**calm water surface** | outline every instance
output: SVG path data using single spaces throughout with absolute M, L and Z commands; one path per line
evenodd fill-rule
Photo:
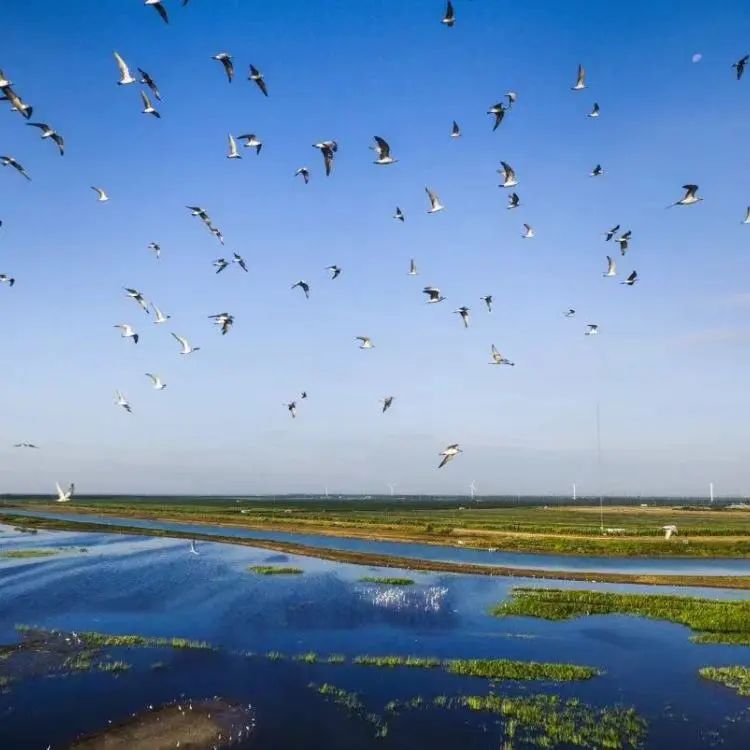
M 388 700 L 442 695 L 485 694 L 491 689 L 486 680 L 453 676 L 437 670 L 397 669 L 269 661 L 237 653 L 277 650 L 290 655 L 310 650 L 323 654 L 409 654 L 443 657 L 483 657 L 567 661 L 601 667 L 606 674 L 587 682 L 556 685 L 541 682 L 499 683 L 494 690 L 509 695 L 552 693 L 575 697 L 596 706 L 632 705 L 650 722 L 646 748 L 750 747 L 750 700 L 697 677 L 699 666 L 750 663 L 750 648 L 691 644 L 686 627 L 616 615 L 556 623 L 524 618 L 497 619 L 486 614 L 490 606 L 503 599 L 512 585 L 541 585 L 539 581 L 403 572 L 418 581 L 412 588 L 397 590 L 359 582 L 360 576 L 402 574 L 216 543 L 199 543 L 196 557 L 183 540 L 65 532 L 18 533 L 0 526 L 0 549 L 61 548 L 59 556 L 37 560 L 0 558 L 0 642 L 16 641 L 15 623 L 29 623 L 53 628 L 203 639 L 220 648 L 216 653 L 151 648 L 109 651 L 134 666 L 119 677 L 96 673 L 21 681 L 0 697 L 0 748 L 12 750 L 63 748 L 78 734 L 106 727 L 108 722 L 182 695 L 197 698 L 217 695 L 253 704 L 259 726 L 255 738 L 238 747 L 299 748 L 498 748 L 503 734 L 496 716 L 434 709 L 409 712 L 390 720 L 388 737 L 375 740 L 371 726 L 322 699 L 307 684 L 329 682 L 360 694 L 368 709 L 381 714 Z M 303 567 L 302 576 L 268 578 L 247 573 L 246 566 L 270 562 Z M 707 595 L 741 599 L 748 593 L 712 590 Z M 601 585 L 593 588 L 655 591 L 651 588 Z M 156 672 L 149 667 L 158 660 L 166 667 Z M 579 588 L 581 583 L 552 583 Z

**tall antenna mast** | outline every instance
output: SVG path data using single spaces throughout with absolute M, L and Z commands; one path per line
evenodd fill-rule
M 597 449 L 597 479 L 599 491 L 600 509 L 600 529 L 602 534 L 604 533 L 603 514 L 602 478 L 602 464 L 601 441 L 600 416 L 600 405 L 597 400 L 596 409 L 596 427 Z
M 710 503 L 713 504 L 714 502 L 714 485 L 712 481 L 709 486 L 710 492 Z

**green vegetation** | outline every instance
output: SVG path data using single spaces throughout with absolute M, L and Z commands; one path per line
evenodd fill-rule
M 283 654 L 277 651 L 268 651 L 265 656 L 268 660 L 273 661 L 279 661 L 285 658 Z
M 325 659 L 326 663 L 333 664 L 341 664 L 345 663 L 346 659 L 345 655 L 337 654 L 331 654 Z
M 314 652 L 308 652 L 296 655 L 293 657 L 295 661 L 303 662 L 309 664 L 314 664 L 318 662 L 318 655 Z
M 416 582 L 411 578 L 388 577 L 373 577 L 367 576 L 359 579 L 360 582 L 363 582 L 396 586 L 407 586 L 412 585 Z
M 90 631 L 77 633 L 78 638 L 81 643 L 92 648 L 117 647 L 168 647 L 178 649 L 213 649 L 211 645 L 204 641 L 192 641 L 184 638 L 148 637 L 137 635 L 115 635 Z M 35 632 L 59 635 L 61 631 L 47 629 L 30 625 L 21 624 L 14 626 L 18 632 Z
M 97 668 L 101 671 L 113 673 L 117 674 L 131 669 L 131 665 L 122 661 L 114 661 L 112 662 L 101 662 L 97 664 Z
M 59 553 L 55 550 L 49 549 L 20 549 L 18 550 L 9 550 L 0 552 L 0 557 L 5 558 L 12 559 L 43 558 L 53 556 Z
M 699 669 L 699 673 L 702 678 L 720 683 L 735 690 L 740 696 L 750 696 L 750 667 L 740 666 L 729 666 L 727 667 L 707 667 Z
M 440 667 L 442 663 L 440 659 L 427 657 L 405 656 L 390 655 L 386 656 L 380 656 L 360 655 L 353 658 L 353 663 L 361 665 L 392 668 L 399 667 L 434 668 Z
M 277 575 L 295 575 L 302 574 L 304 571 L 300 568 L 295 567 L 273 566 L 262 566 L 258 565 L 256 566 L 249 566 L 248 570 L 257 574 L 266 576 Z
M 685 625 L 698 633 L 693 640 L 700 643 L 750 643 L 750 600 L 738 601 L 723 601 L 692 597 L 645 594 L 626 594 L 607 592 L 534 588 L 513 588 L 511 599 L 498 605 L 492 610 L 492 614 L 499 617 L 515 615 L 535 617 L 553 620 L 562 620 L 589 615 L 624 614 L 669 621 Z
M 466 660 L 453 660 L 446 662 L 446 670 L 454 674 L 504 680 L 550 680 L 559 682 L 590 679 L 600 674 L 600 671 L 592 667 L 561 663 L 550 663 L 517 661 L 505 659 L 470 659 Z

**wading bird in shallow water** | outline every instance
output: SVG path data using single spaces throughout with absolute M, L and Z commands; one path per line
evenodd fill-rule
M 113 327 L 120 329 L 122 338 L 132 338 L 133 342 L 137 345 L 139 339 L 139 335 L 135 331 L 131 325 L 127 324 L 118 324 Z
M 354 339 L 361 341 L 360 349 L 369 349 L 374 348 L 374 345 L 369 337 L 365 336 L 358 336 Z
M 666 525 L 661 528 L 665 533 L 665 539 L 669 539 L 673 536 L 678 535 L 678 529 L 676 525 Z
M 732 68 L 736 70 L 736 75 L 737 81 L 741 79 L 743 75 L 745 67 L 750 59 L 750 55 L 746 55 L 736 62 L 732 64 Z
M 464 452 L 459 448 L 459 444 L 450 444 L 441 452 L 439 454 L 442 458 L 438 468 L 441 468 L 456 457 L 458 454 Z
M 666 208 L 681 205 L 692 205 L 703 200 L 703 198 L 696 195 L 699 188 L 698 185 L 692 184 L 687 184 L 682 187 L 686 192 L 682 198 L 669 206 Z
M 200 349 L 200 347 L 192 347 L 189 343 L 185 338 L 174 333 L 170 334 L 180 343 L 181 347 L 180 354 L 184 355 L 188 355 Z
M 121 407 L 129 413 L 132 413 L 132 408 L 127 400 L 121 392 L 117 390 L 115 395 L 116 401 L 116 405 Z
M 59 150 L 60 156 L 64 155 L 64 139 L 53 129 L 45 123 L 27 123 L 27 126 L 35 127 L 41 130 L 41 139 L 50 139 L 55 142 Z
M 469 322 L 469 318 L 470 310 L 467 306 L 463 306 L 454 311 L 455 314 L 459 314 L 465 328 L 468 328 Z
M 309 284 L 302 279 L 291 286 L 291 290 L 298 287 L 304 292 L 306 299 L 309 299 L 309 295 L 310 289 Z
M 634 270 L 627 278 L 626 280 L 620 283 L 625 285 L 632 286 L 637 282 L 638 278 L 637 272 Z
M 495 365 L 500 365 L 515 366 L 515 363 L 504 357 L 495 346 L 494 343 L 491 347 L 491 355 L 492 361 L 488 364 Z
M 427 194 L 430 204 L 430 209 L 426 212 L 431 213 L 435 213 L 440 211 L 444 209 L 444 205 L 441 204 L 439 198 L 436 193 L 435 193 L 426 187 L 425 190 Z
M 385 413 L 392 405 L 393 401 L 395 397 L 393 396 L 386 396 L 382 401 L 383 406 L 382 409 L 382 413 Z
M 68 502 L 72 497 L 75 491 L 75 484 L 71 483 L 66 492 L 60 487 L 59 483 L 56 483 L 56 488 L 58 495 L 56 502 Z
M 150 379 L 155 390 L 162 390 L 166 388 L 166 384 L 161 380 L 160 376 L 150 373 L 144 373 Z
M 268 92 L 266 84 L 264 78 L 263 74 L 256 68 L 251 64 L 249 68 L 248 79 L 251 81 L 255 82 L 258 87 L 264 95 L 264 96 L 268 97 Z
M 229 83 L 231 83 L 234 75 L 234 68 L 231 55 L 225 52 L 221 52 L 211 57 L 215 60 L 221 62 L 225 70 Z
M 440 22 L 450 28 L 455 24 L 455 14 L 453 6 L 450 0 L 448 0 L 446 10 L 443 18 Z

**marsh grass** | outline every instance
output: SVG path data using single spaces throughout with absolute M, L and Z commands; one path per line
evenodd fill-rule
M 329 664 L 342 664 L 346 662 L 346 657 L 341 654 L 331 654 L 323 660 Z
M 10 559 L 22 559 L 45 558 L 59 554 L 57 550 L 47 549 L 20 549 L 18 550 L 8 550 L 0 552 L 0 557 Z
M 514 588 L 511 593 L 511 599 L 501 603 L 492 609 L 491 613 L 498 617 L 517 615 L 535 617 L 553 620 L 562 620 L 591 615 L 623 614 L 673 622 L 688 626 L 697 633 L 692 640 L 699 643 L 750 643 L 750 600 L 738 601 L 722 601 L 703 598 L 655 594 L 625 594 L 610 592 L 532 588 Z
M 303 569 L 295 567 L 273 566 L 268 566 L 257 565 L 253 566 L 248 566 L 249 571 L 259 575 L 269 576 L 276 575 L 296 575 L 303 574 Z
M 104 672 L 114 673 L 116 674 L 127 671 L 131 668 L 131 664 L 121 661 L 113 661 L 111 662 L 101 662 L 96 665 L 97 669 Z
M 388 577 L 378 577 L 367 576 L 359 578 L 359 581 L 368 583 L 397 586 L 407 586 L 412 585 L 416 582 L 411 578 Z
M 519 661 L 504 659 L 462 659 L 445 662 L 447 671 L 454 674 L 504 680 L 547 680 L 559 682 L 591 679 L 601 673 L 598 669 L 592 667 L 562 663 L 549 663 L 529 661 Z
M 707 667 L 699 669 L 699 674 L 702 678 L 720 683 L 735 690 L 740 696 L 750 696 L 750 667 L 740 666 L 728 666 L 726 667 Z
M 213 650 L 212 646 L 204 641 L 197 641 L 176 637 L 148 637 L 134 634 L 128 635 L 120 635 L 108 634 L 92 631 L 78 632 L 77 637 L 82 644 L 94 648 L 117 647 L 167 647 L 177 649 L 190 649 Z M 67 635 L 61 631 L 23 624 L 19 624 L 14 627 L 19 632 L 36 632 L 44 634 L 61 635 Z
M 352 662 L 355 664 L 385 668 L 405 667 L 428 668 L 436 668 L 442 666 L 442 661 L 438 658 L 410 656 L 390 655 L 382 656 L 360 655 L 353 657 Z
M 308 652 L 300 654 L 294 656 L 293 660 L 309 664 L 314 664 L 318 662 L 318 655 L 314 652 Z

